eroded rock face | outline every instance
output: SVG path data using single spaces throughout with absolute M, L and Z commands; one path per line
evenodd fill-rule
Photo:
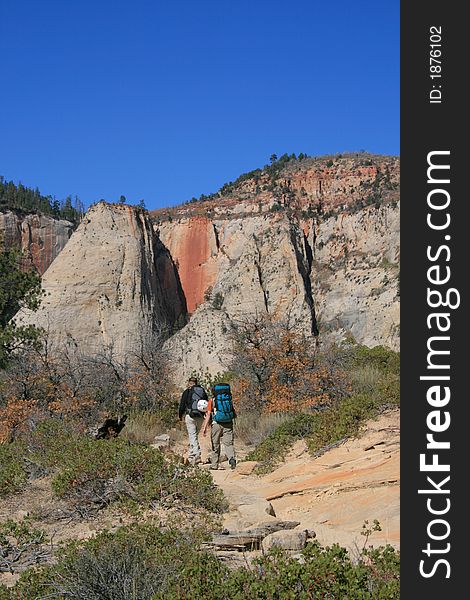
M 195 216 L 174 224 L 166 223 L 155 229 L 161 240 L 174 258 L 185 295 L 188 311 L 192 314 L 198 306 L 204 302 L 205 291 L 214 284 L 218 267 L 218 247 L 213 224 L 208 218 Z
M 228 334 L 233 323 L 268 314 L 277 319 L 287 319 L 309 336 L 316 332 L 316 319 L 309 275 L 310 269 L 301 228 L 284 214 L 275 214 L 204 222 L 200 219 L 184 219 L 180 222 L 159 226 L 159 235 L 179 266 L 183 288 L 193 310 L 190 323 L 167 342 L 177 378 L 181 379 L 191 372 L 223 372 L 229 363 L 229 349 Z M 198 239 L 206 250 L 204 262 L 203 253 L 187 254 L 187 238 L 192 239 L 195 229 L 199 231 Z
M 227 367 L 227 333 L 232 322 L 248 320 L 254 316 L 268 314 L 275 319 L 286 319 L 308 336 L 320 335 L 320 340 L 326 341 L 351 336 L 358 342 L 371 346 L 384 344 L 398 351 L 399 345 L 399 203 L 368 207 L 354 212 L 343 211 L 324 219 L 298 219 L 283 212 L 209 220 L 183 218 L 179 221 L 158 224 L 158 233 L 179 267 L 183 289 L 190 302 L 191 322 L 168 343 L 180 379 L 192 371 L 223 372 Z M 196 229 L 204 253 L 188 251 L 187 240 L 192 238 Z
M 191 313 L 205 302 L 220 310 L 224 310 L 231 319 L 249 314 L 262 314 L 267 312 L 277 316 L 285 315 L 289 309 L 292 313 L 292 318 L 305 323 L 305 328 L 311 332 L 314 327 L 313 302 L 308 284 L 309 266 L 304 246 L 303 233 L 298 224 L 283 214 L 266 215 L 210 221 L 202 221 L 199 217 L 186 219 L 176 223 L 163 224 L 158 227 L 159 236 L 172 255 L 179 270 L 182 286 L 188 301 L 188 309 Z M 205 252 L 195 250 L 195 236 Z M 196 229 L 199 235 L 194 235 Z
M 91 208 L 65 248 L 44 275 L 42 285 L 47 294 L 38 313 L 21 312 L 16 319 L 26 323 L 33 323 L 46 329 L 55 341 L 73 339 L 78 346 L 89 352 L 96 352 L 106 347 L 112 347 L 115 357 L 125 361 L 140 345 L 140 341 L 148 339 L 154 330 L 162 327 L 170 330 L 187 311 L 174 266 L 167 250 L 155 236 L 147 214 L 133 207 L 111 205 L 101 202 Z
M 113 344 L 124 357 L 142 333 L 160 327 L 177 330 L 165 343 L 173 362 L 175 380 L 183 380 L 192 372 L 224 372 L 230 364 L 229 332 L 233 324 L 266 315 L 285 320 L 312 339 L 319 334 L 320 342 L 352 336 L 357 342 L 372 346 L 380 344 L 399 349 L 399 160 L 395 157 L 350 156 L 344 158 L 303 160 L 290 162 L 274 182 L 263 170 L 258 180 L 246 179 L 225 196 L 153 213 L 151 217 L 135 208 L 101 203 L 93 207 L 44 277 L 44 287 L 50 294 L 39 314 L 28 319 L 94 347 Z
M 357 342 L 370 346 L 382 344 L 399 351 L 399 291 L 400 227 L 399 206 L 387 205 L 379 208 L 369 207 L 353 214 L 346 213 L 329 218 L 319 225 L 310 227 L 307 231 L 307 237 L 312 248 L 312 267 L 310 276 L 319 329 L 323 335 L 340 339 L 351 334 Z
M 10 211 L 0 213 L 0 230 L 3 245 L 8 248 L 15 246 L 23 250 L 26 255 L 37 270 L 42 275 L 65 246 L 74 230 L 74 224 L 66 220 L 54 219 L 46 215 L 30 214 L 24 215 Z

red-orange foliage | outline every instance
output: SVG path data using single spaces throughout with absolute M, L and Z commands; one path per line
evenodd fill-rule
M 75 427 L 82 429 L 99 424 L 105 417 L 119 415 L 133 408 L 156 411 L 167 407 L 172 398 L 169 388 L 165 360 L 156 351 L 149 361 L 148 355 L 136 357 L 132 364 L 120 364 L 113 359 L 112 353 L 89 356 L 85 356 L 66 347 L 53 353 L 45 347 L 42 353 L 34 352 L 18 357 L 0 377 L 0 440 L 7 441 L 43 419 L 54 417 L 73 422 Z
M 16 435 L 22 433 L 27 430 L 27 422 L 36 410 L 36 402 L 17 398 L 13 396 L 8 399 L 5 407 L 0 408 L 0 443 L 4 443 L 8 442 Z
M 234 336 L 235 358 L 231 367 L 236 383 L 241 395 L 240 400 L 241 405 L 248 410 L 255 407 L 267 412 L 299 412 L 311 407 L 330 403 L 338 395 L 338 380 L 342 377 L 341 373 L 319 363 L 314 342 L 284 323 L 274 323 L 269 319 L 265 318 L 242 324 Z

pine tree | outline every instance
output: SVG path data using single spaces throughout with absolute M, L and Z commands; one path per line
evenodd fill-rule
M 0 253 L 0 368 L 4 368 L 14 352 L 22 348 L 29 347 L 37 343 L 41 331 L 32 325 L 26 326 L 17 325 L 12 319 L 19 309 L 23 307 L 36 311 L 40 304 L 42 293 L 40 276 L 32 270 L 26 271 L 21 268 L 22 254 L 16 250 L 8 249 Z

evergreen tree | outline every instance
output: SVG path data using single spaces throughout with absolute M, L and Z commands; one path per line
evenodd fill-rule
M 14 352 L 19 349 L 32 346 L 37 342 L 41 331 L 32 325 L 26 326 L 16 325 L 12 319 L 19 309 L 24 307 L 35 311 L 39 306 L 42 294 L 40 276 L 32 270 L 26 271 L 21 268 L 22 256 L 17 250 L 11 249 L 0 252 L 0 368 L 4 368 Z
M 83 204 L 77 196 L 75 198 L 75 207 L 72 206 L 72 200 L 70 196 L 61 203 L 51 196 L 42 196 L 38 188 L 33 189 L 27 187 L 20 183 L 16 186 L 12 181 L 7 181 L 0 175 L 0 209 L 22 211 L 26 213 L 40 213 L 58 218 L 64 218 L 69 220 L 74 223 L 78 223 L 84 212 Z

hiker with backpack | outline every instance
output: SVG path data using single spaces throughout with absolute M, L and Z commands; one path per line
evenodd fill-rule
M 188 381 L 188 387 L 182 394 L 179 407 L 179 420 L 182 421 L 184 417 L 189 439 L 189 452 L 188 457 L 189 463 L 194 465 L 201 463 L 201 451 L 198 438 L 199 433 L 203 424 L 208 404 L 208 399 L 206 391 L 199 385 L 196 377 L 191 377 Z
M 210 460 L 211 464 L 209 468 L 215 470 L 219 468 L 219 463 L 221 446 L 221 442 L 224 444 L 231 469 L 236 468 L 236 463 L 233 439 L 233 421 L 236 416 L 232 400 L 230 385 L 222 383 L 214 385 L 211 391 L 212 398 L 209 401 L 205 418 L 202 429 L 202 433 L 205 437 L 210 422 L 211 426 L 211 447 Z

